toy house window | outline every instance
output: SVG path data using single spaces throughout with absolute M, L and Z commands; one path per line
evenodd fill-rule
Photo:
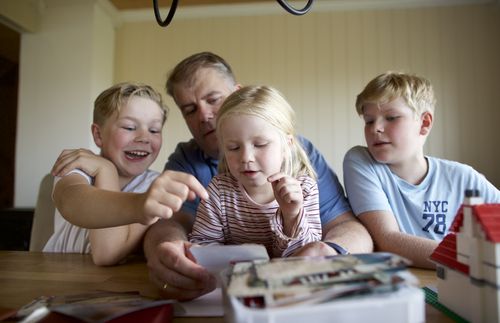
M 437 266 L 436 273 L 438 278 L 443 279 L 443 281 L 446 277 L 445 270 L 445 268 L 441 266 Z

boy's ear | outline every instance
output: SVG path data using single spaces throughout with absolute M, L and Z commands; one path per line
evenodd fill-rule
M 431 113 L 427 111 L 427 112 L 422 113 L 421 118 L 421 125 L 420 134 L 423 135 L 427 135 L 429 134 L 433 124 L 433 117 L 432 113 Z
M 102 136 L 100 128 L 96 123 L 93 123 L 91 126 L 91 130 L 94 141 L 97 147 L 102 148 Z

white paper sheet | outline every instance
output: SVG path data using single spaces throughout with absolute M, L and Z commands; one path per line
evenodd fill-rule
M 219 273 L 230 266 L 233 262 L 263 259 L 269 259 L 267 251 L 263 245 L 251 244 L 245 244 L 241 245 L 221 245 L 193 246 L 190 250 L 197 262 L 217 277 L 219 287 L 210 293 L 188 302 L 179 302 L 174 305 L 174 316 L 179 317 L 219 317 L 224 315 L 224 310 L 222 298 L 222 293 Z
M 190 250 L 197 262 L 199 264 L 215 275 L 217 275 L 224 269 L 228 267 L 233 263 L 240 261 L 246 261 L 262 259 L 269 259 L 267 251 L 263 245 L 253 244 L 243 244 L 241 245 L 218 245 L 196 246 L 191 247 Z

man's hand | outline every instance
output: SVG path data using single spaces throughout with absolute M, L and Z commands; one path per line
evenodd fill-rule
M 95 154 L 91 151 L 87 149 L 64 149 L 58 157 L 52 168 L 51 173 L 54 176 L 62 177 L 74 169 L 80 169 L 91 177 L 98 177 L 103 172 L 112 172 L 116 173 L 116 168 L 111 161 L 101 156 Z
M 216 287 L 216 278 L 205 269 L 197 264 L 189 251 L 190 243 L 186 241 L 179 240 L 177 241 L 167 241 L 157 245 L 154 254 L 149 254 L 147 263 L 151 281 L 162 289 L 162 296 L 166 298 L 171 298 L 183 301 L 193 299 L 210 292 Z

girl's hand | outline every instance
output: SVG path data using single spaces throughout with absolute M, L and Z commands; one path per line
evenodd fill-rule
M 288 219 L 293 219 L 299 216 L 303 206 L 303 196 L 302 189 L 298 180 L 292 177 L 282 173 L 277 173 L 268 177 L 268 181 L 271 182 L 275 198 L 279 205 L 285 222 Z

